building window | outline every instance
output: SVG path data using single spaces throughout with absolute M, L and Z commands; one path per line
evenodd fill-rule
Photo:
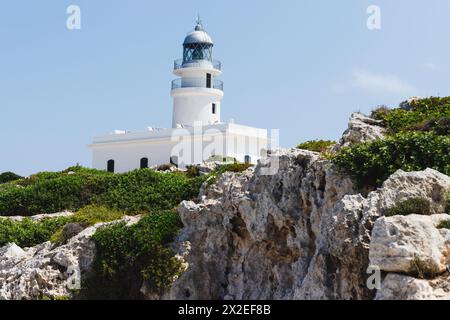
M 216 114 L 216 105 L 214 102 L 212 105 L 212 114 Z
M 248 155 L 246 155 L 245 158 L 245 162 L 246 164 L 250 164 L 251 162 L 251 157 Z
M 143 169 L 148 168 L 149 166 L 148 162 L 148 158 L 144 158 L 146 157 L 142 158 L 141 157 L 140 164 L 140 168 Z
M 107 165 L 107 171 L 113 173 L 115 172 L 115 161 L 113 160 L 108 160 Z
M 207 73 L 206 78 L 206 88 L 211 88 L 212 81 L 212 77 L 211 74 Z

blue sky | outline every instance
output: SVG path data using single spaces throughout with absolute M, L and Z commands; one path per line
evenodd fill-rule
M 119 129 L 138 131 L 150 126 L 169 127 L 171 123 L 170 81 L 176 77 L 172 73 L 173 60 L 181 58 L 183 37 L 193 28 L 196 15 L 200 13 L 206 29 L 215 40 L 214 57 L 223 63 L 225 94 L 222 110 L 222 119 L 259 127 L 280 129 L 281 146 L 293 146 L 302 141 L 316 138 L 337 139 L 345 129 L 350 113 L 354 111 L 370 112 L 375 106 L 383 104 L 394 106 L 411 96 L 450 95 L 449 33 L 450 2 L 445 0 L 345 0 L 341 1 L 321 0 L 172 1 L 124 0 L 42 0 L 38 1 L 4 0 L 0 7 L 0 172 L 13 171 L 25 175 L 44 170 L 61 170 L 75 163 L 90 166 L 90 153 L 87 147 L 93 136 Z M 79 5 L 82 13 L 82 30 L 69 31 L 66 27 L 66 8 L 71 4 Z M 367 7 L 373 3 L 381 8 L 381 30 L 371 31 L 366 27 Z

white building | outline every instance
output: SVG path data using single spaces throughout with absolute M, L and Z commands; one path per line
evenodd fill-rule
M 229 157 L 234 158 L 238 161 L 255 163 L 268 148 L 267 130 L 230 123 L 221 123 L 221 102 L 224 95 L 222 82 L 216 78 L 221 75 L 221 62 L 212 59 L 213 41 L 198 20 L 194 31 L 187 35 L 183 44 L 183 58 L 174 62 L 174 74 L 179 77 L 172 82 L 173 113 L 172 128 L 166 129 L 149 128 L 142 132 L 128 132 L 116 130 L 114 133 L 95 137 L 90 147 L 93 153 L 93 167 L 97 169 L 106 170 L 113 172 L 125 172 L 140 168 L 170 163 L 183 167 L 200 163 L 213 157 Z

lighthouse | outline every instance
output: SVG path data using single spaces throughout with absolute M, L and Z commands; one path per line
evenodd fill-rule
M 209 34 L 205 31 L 199 17 L 194 30 L 185 37 L 183 44 L 183 55 L 182 59 L 176 60 L 174 64 L 174 74 L 179 77 L 172 81 L 172 86 L 171 95 L 173 99 L 173 113 L 172 128 L 189 127 L 196 125 L 204 125 L 220 123 L 221 101 L 224 95 L 223 88 L 223 82 L 217 78 L 221 75 L 221 64 L 218 60 L 213 60 L 213 48 L 214 44 Z
M 182 59 L 175 60 L 173 72 L 177 78 L 171 82 L 170 94 L 173 100 L 172 121 L 172 128 L 160 128 L 150 125 L 146 130 L 134 132 L 125 130 L 116 130 L 109 134 L 105 134 L 94 137 L 93 141 L 89 146 L 92 151 L 92 166 L 97 169 L 120 173 L 138 169 L 150 168 L 169 163 L 181 169 L 207 161 L 226 160 L 244 162 L 256 164 L 269 147 L 269 140 L 267 136 L 267 130 L 238 124 L 233 121 L 225 122 L 221 119 L 221 112 L 222 100 L 224 96 L 223 83 L 220 79 L 222 72 L 221 62 L 213 59 L 213 51 L 214 43 L 211 37 L 205 30 L 200 19 L 197 19 L 194 29 L 184 37 Z

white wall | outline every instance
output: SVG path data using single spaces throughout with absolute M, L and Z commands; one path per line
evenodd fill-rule
M 175 128 L 178 124 L 186 126 L 194 126 L 195 122 L 201 122 L 205 125 L 220 122 L 221 104 L 224 94 L 222 90 L 211 88 L 206 88 L 207 74 L 212 74 L 211 85 L 214 86 L 214 78 L 222 73 L 218 70 L 214 69 L 211 64 L 209 68 L 202 67 L 182 68 L 174 71 L 175 74 L 181 77 L 178 81 L 181 82 L 181 88 L 176 88 L 171 91 L 171 95 L 173 99 L 173 110 L 172 127 Z M 212 104 L 216 103 L 216 111 L 214 115 L 212 112 Z
M 219 90 L 204 88 L 181 88 L 172 91 L 172 96 L 174 100 L 173 115 L 173 129 L 178 124 L 189 126 L 194 126 L 196 122 L 201 122 L 205 125 L 220 122 L 221 104 L 220 102 L 224 94 Z M 212 103 L 216 103 L 216 113 L 212 114 Z
M 115 160 L 115 172 L 125 172 L 140 168 L 140 158 L 148 158 L 150 166 L 170 163 L 170 157 L 174 155 L 179 156 L 180 167 L 187 165 L 200 163 L 214 155 L 234 157 L 241 162 L 245 162 L 245 156 L 249 154 L 252 163 L 256 164 L 261 157 L 261 149 L 267 149 L 267 134 L 265 130 L 231 124 L 223 125 L 209 126 L 203 135 L 192 135 L 182 136 L 180 141 L 172 141 L 171 136 L 142 139 L 138 139 L 138 134 L 129 134 L 135 139 L 127 139 L 127 134 L 115 135 L 110 135 L 98 138 L 91 146 L 93 153 L 93 167 L 102 170 L 106 170 L 108 160 Z M 182 153 L 178 152 L 182 149 Z

